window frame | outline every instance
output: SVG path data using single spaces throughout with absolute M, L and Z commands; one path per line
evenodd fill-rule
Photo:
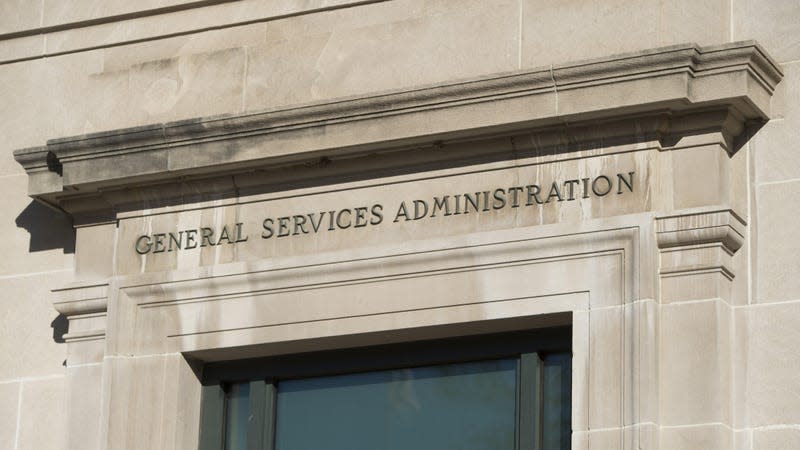
M 543 425 L 543 362 L 549 353 L 571 353 L 571 326 L 490 334 L 475 335 L 346 349 L 342 349 L 208 363 L 203 366 L 199 450 L 224 450 L 225 431 L 225 388 L 231 383 L 250 382 L 248 441 L 247 450 L 274 450 L 277 394 L 277 383 L 284 380 L 437 365 L 510 358 L 518 358 L 516 450 L 541 450 L 545 431 Z

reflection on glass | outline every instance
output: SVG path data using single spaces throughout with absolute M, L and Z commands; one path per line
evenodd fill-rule
M 543 430 L 543 448 L 550 449 L 570 449 L 571 421 L 571 355 L 567 353 L 546 355 L 543 360 L 543 416 L 542 420 Z
M 246 450 L 247 446 L 247 439 L 249 408 L 249 383 L 238 383 L 229 385 L 226 394 L 225 446 L 224 450 Z
M 284 381 L 278 384 L 276 450 L 324 449 L 329 450 L 505 450 L 514 448 L 517 364 L 516 360 L 508 359 L 426 367 Z

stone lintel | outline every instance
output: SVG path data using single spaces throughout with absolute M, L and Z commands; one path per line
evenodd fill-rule
M 733 141 L 747 126 L 768 121 L 770 97 L 782 74 L 778 66 L 757 43 L 751 41 L 708 47 L 686 44 L 585 61 L 415 88 L 244 114 L 200 118 L 51 140 L 45 146 L 15 151 L 15 158 L 29 173 L 29 195 L 71 213 L 102 217 L 100 212 L 116 209 L 102 193 L 112 190 L 136 191 L 146 185 L 156 185 L 225 174 L 233 175 L 297 164 L 323 163 L 332 159 L 429 148 L 428 153 L 436 153 L 446 143 L 517 133 L 544 132 L 555 127 L 568 132 L 587 124 L 652 116 L 670 119 L 657 131 L 663 139 L 690 132 L 695 120 L 680 119 L 700 112 L 705 116 L 704 128 L 721 130 L 729 152 Z

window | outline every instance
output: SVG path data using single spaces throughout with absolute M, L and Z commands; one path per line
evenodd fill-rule
M 297 450 L 316 449 L 335 450 L 466 449 L 569 449 L 571 429 L 571 356 L 569 349 L 571 329 L 559 328 L 380 346 L 209 364 L 205 365 L 199 450 Z

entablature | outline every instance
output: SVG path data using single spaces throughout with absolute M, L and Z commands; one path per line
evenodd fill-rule
M 555 144 L 633 136 L 637 139 L 654 139 L 664 147 L 672 147 L 681 137 L 716 132 L 720 145 L 733 154 L 738 139 L 750 127 L 758 127 L 769 118 L 771 94 L 782 76 L 780 68 L 757 43 L 750 41 L 707 47 L 687 44 L 467 80 L 251 113 L 200 118 L 51 140 L 44 146 L 19 150 L 13 154 L 29 175 L 28 195 L 77 217 L 113 217 L 114 213 L 133 204 L 152 203 L 164 190 L 161 186 L 196 182 L 211 194 L 237 195 L 240 184 L 236 176 L 256 174 L 257 183 L 270 184 L 271 173 L 287 167 L 324 167 L 333 160 L 360 161 L 354 166 L 373 170 L 394 169 L 412 160 L 418 165 L 467 157 L 453 143 L 521 133 L 538 133 Z M 299 177 L 312 178 L 319 175 L 307 171 Z M 405 152 L 414 152 L 414 158 L 404 158 Z

